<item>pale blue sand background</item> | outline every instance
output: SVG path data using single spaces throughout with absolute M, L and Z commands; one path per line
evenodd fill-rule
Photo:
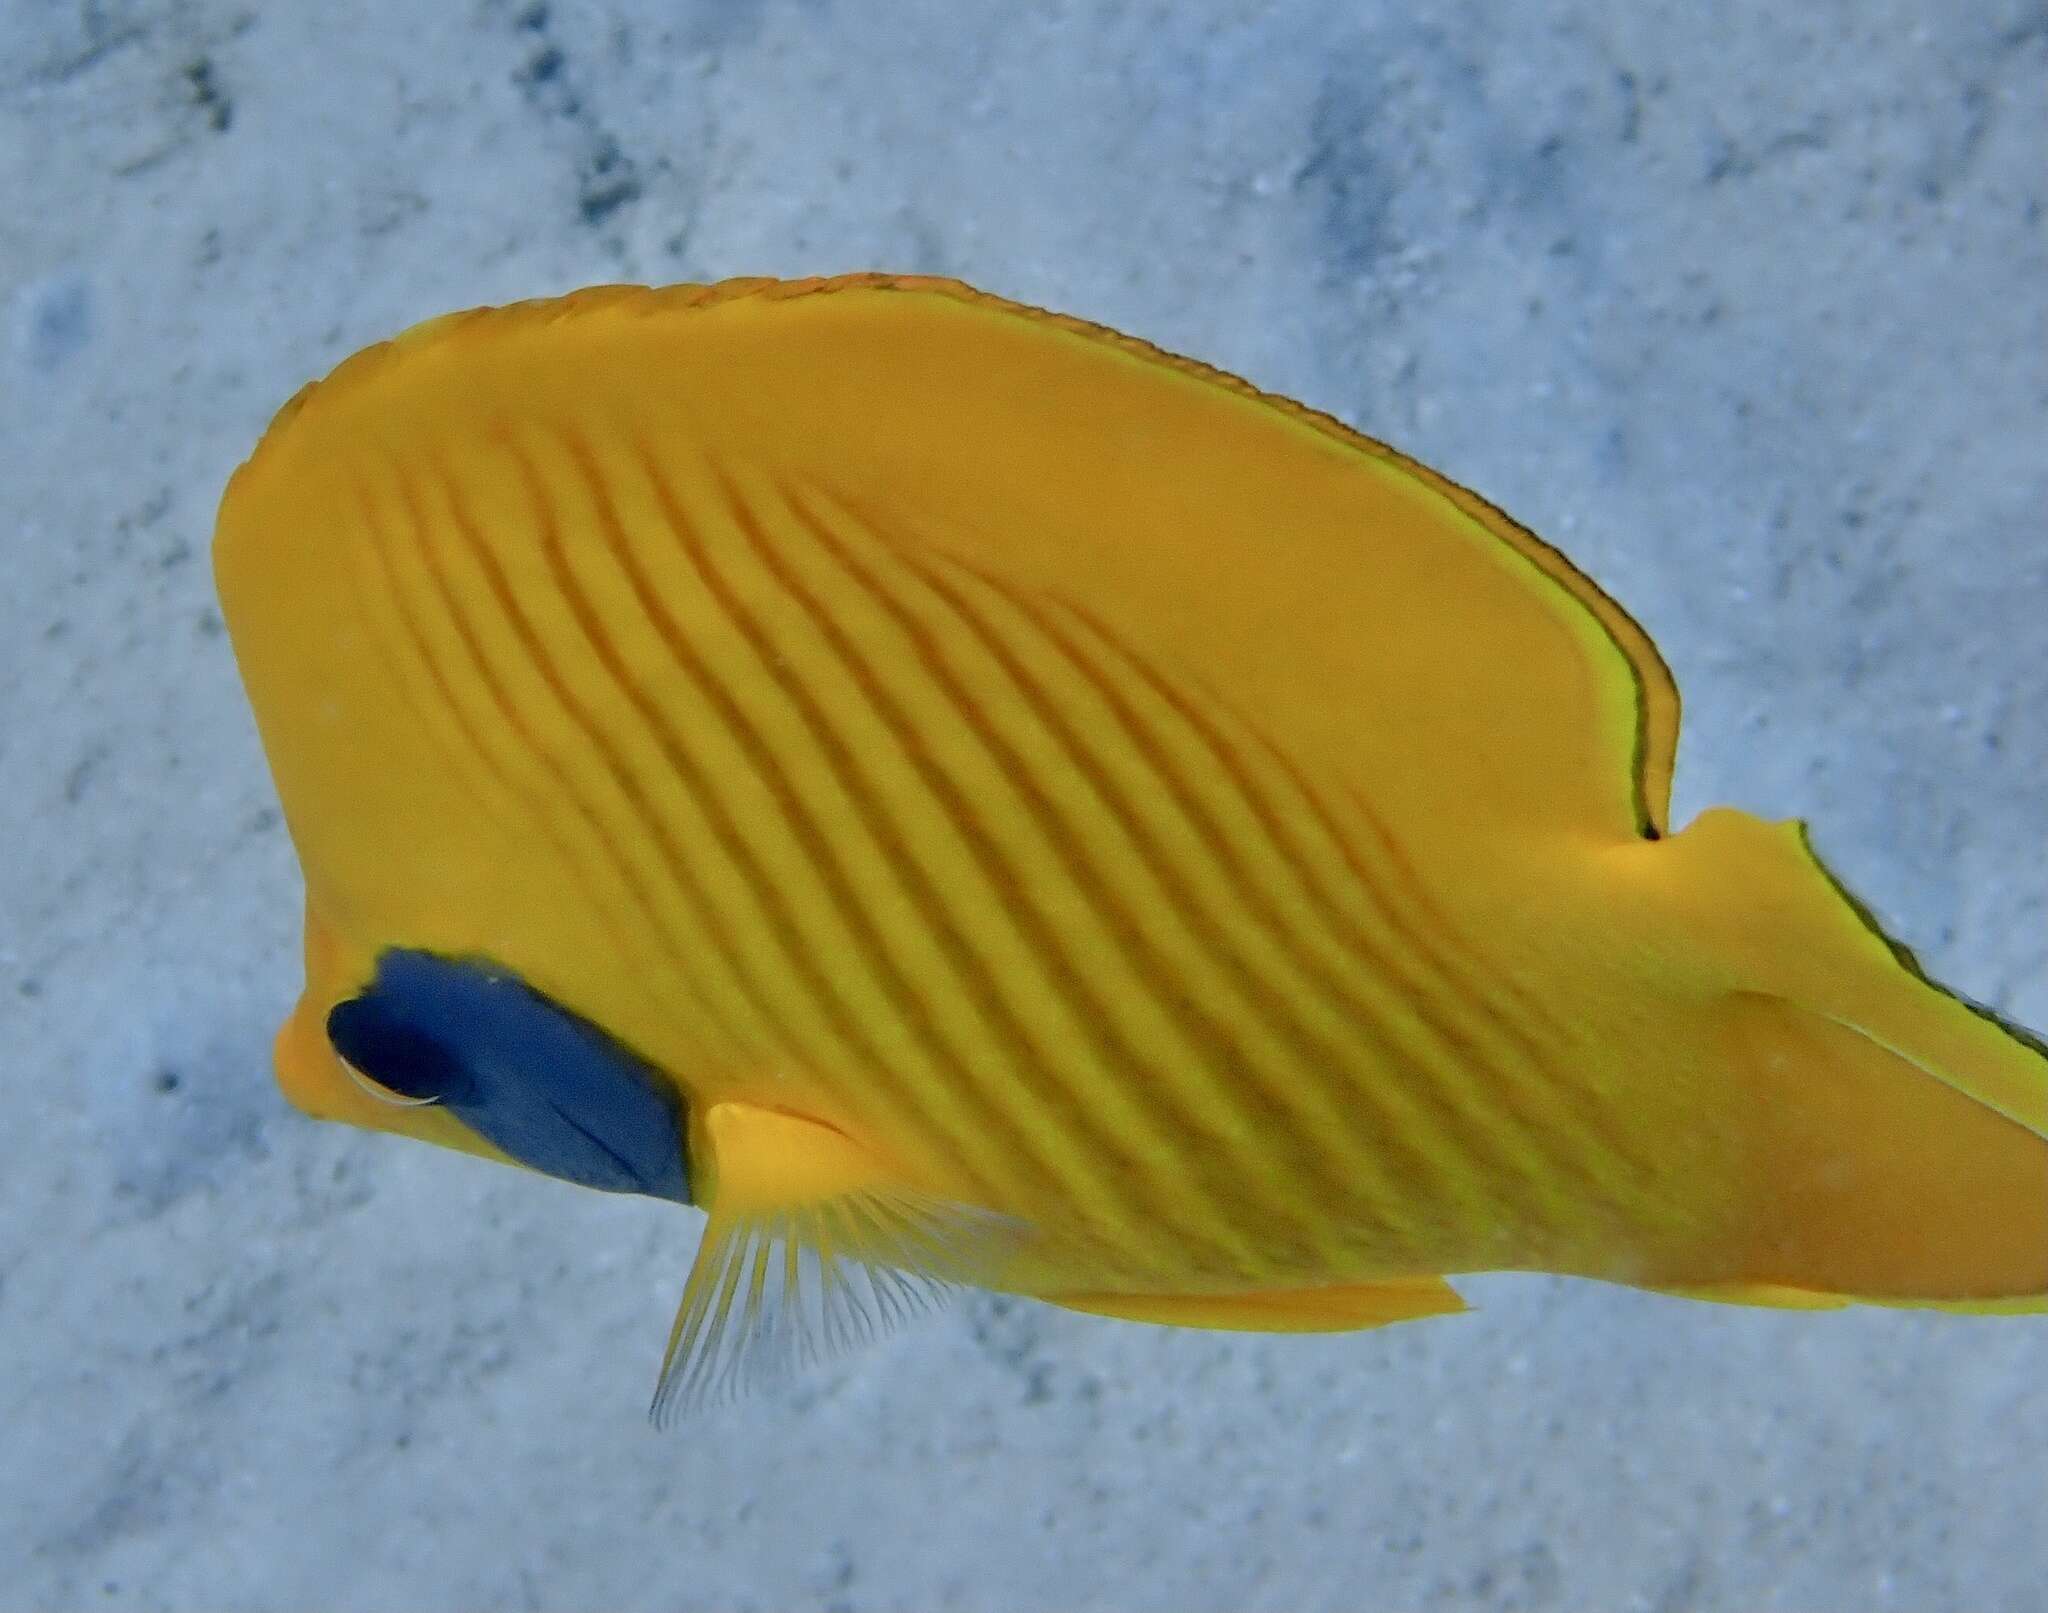
M 1730 1311 L 1530 1278 L 1476 1282 L 1476 1316 L 1309 1342 L 1165 1332 L 981 1299 L 786 1391 L 655 1436 L 641 1418 L 695 1218 L 296 1118 L 269 1085 L 266 1042 L 295 987 L 296 876 L 211 597 L 205 550 L 222 481 L 288 393 L 356 347 L 443 309 L 606 281 L 890 267 L 942 272 L 1119 325 L 1306 399 L 1443 466 L 1563 545 L 1635 610 L 1665 646 L 1690 702 L 1679 816 L 1719 798 L 1816 819 L 1821 847 L 1939 974 L 2026 1021 L 2048 1024 L 2048 161 L 2048 12 L 2038 4 L 1360 4 L 364 3 L 0 0 L 0 1585 L 0 1605 L 150 1607 L 2039 1609 L 2048 1589 L 2048 1323 Z

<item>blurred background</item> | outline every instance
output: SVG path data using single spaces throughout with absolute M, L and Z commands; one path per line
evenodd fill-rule
M 2034 1026 L 2048 1025 L 2048 162 L 2048 9 L 2018 0 L 1807 5 L 991 2 L 6 0 L 0 6 L 0 1394 L 0 1604 L 45 1607 L 1163 1608 L 2038 1608 L 2048 1570 L 2048 1321 L 1738 1311 L 1524 1276 L 1467 1283 L 1476 1315 L 1348 1337 L 1276 1339 L 1146 1329 L 983 1296 L 800 1383 L 655 1435 L 642 1417 L 697 1218 L 298 1118 L 271 1086 L 267 1041 L 297 987 L 297 877 L 212 597 L 206 549 L 222 482 L 290 392 L 358 347 L 440 311 L 582 285 L 883 268 L 941 273 L 1120 327 L 1299 397 L 1444 469 L 1561 545 L 1646 623 L 1689 699 L 1675 818 L 1718 800 L 1814 819 L 1819 848 L 1936 975 Z

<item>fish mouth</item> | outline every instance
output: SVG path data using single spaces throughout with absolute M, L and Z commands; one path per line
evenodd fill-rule
M 304 923 L 305 987 L 279 1029 L 272 1048 L 276 1081 L 288 1101 L 310 1116 L 380 1129 L 396 1129 L 389 1109 L 359 1083 L 337 1053 L 327 1031 L 327 1018 L 335 1005 L 361 989 L 346 961 L 345 950 L 334 932 L 307 903 Z

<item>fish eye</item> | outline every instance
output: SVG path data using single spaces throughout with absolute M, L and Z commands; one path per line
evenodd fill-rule
M 657 1070 L 596 1025 L 534 989 L 514 972 L 482 958 L 449 958 L 413 948 L 389 948 L 379 956 L 374 981 L 330 1010 L 326 1021 L 327 1039 L 352 1078 L 379 1102 L 408 1106 L 442 1103 L 448 1115 L 506 1156 L 532 1169 L 584 1185 L 690 1203 L 686 1131 L 680 1098 Z
M 329 1041 L 348 1076 L 373 1099 L 398 1106 L 417 1107 L 442 1102 L 468 1083 L 461 1060 L 452 1051 L 414 1025 L 392 1014 L 376 996 L 362 996 L 341 1001 L 330 1011 L 326 1022 Z
M 441 1103 L 442 1099 L 436 1096 L 408 1097 L 376 1082 L 366 1075 L 337 1050 L 336 1061 L 352 1084 L 374 1101 L 391 1107 L 402 1108 L 426 1107 Z

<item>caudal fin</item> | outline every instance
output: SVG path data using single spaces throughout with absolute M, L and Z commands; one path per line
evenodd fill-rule
M 1768 1212 L 1759 1215 L 1746 1264 L 1763 1282 L 1876 1302 L 2048 1306 L 2048 1141 L 1976 1099 L 1946 1073 L 1983 1056 L 1973 1037 L 1958 1036 L 1939 1049 L 1922 1042 L 1917 1059 L 1856 1025 L 1784 998 L 1743 993 L 1722 1006 L 1722 1033 L 1730 1062 L 1768 1113 L 1757 1130 L 1759 1183 Z M 1907 979 L 1900 990 L 1935 991 Z
M 1690 865 L 1688 885 L 1736 894 L 1701 911 L 1735 977 L 1709 1014 L 1745 1120 L 1756 1214 L 1738 1279 L 1689 1288 L 1698 1296 L 1772 1304 L 1814 1303 L 1832 1297 L 1873 1303 L 1985 1310 L 2048 1309 L 2048 1050 L 2039 1039 L 1931 982 L 1819 862 L 1798 824 L 1767 824 L 1737 812 L 1708 813 L 1667 845 Z

